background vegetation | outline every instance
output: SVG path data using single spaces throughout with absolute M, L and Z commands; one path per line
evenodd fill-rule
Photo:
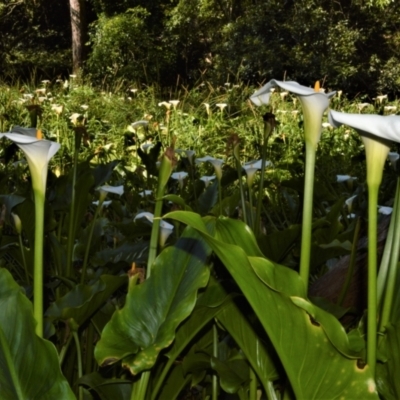
M 192 86 L 200 78 L 220 83 L 236 80 L 255 83 L 274 77 L 309 82 L 319 79 L 327 82 L 325 86 L 341 88 L 353 96 L 360 92 L 374 95 L 378 92 L 397 93 L 400 87 L 399 48 L 400 10 L 393 1 L 362 1 L 305 0 L 293 1 L 263 0 L 122 0 L 118 1 L 98 0 L 80 0 L 81 10 L 85 11 L 85 25 L 81 28 L 88 33 L 84 55 L 84 72 L 98 83 L 110 83 L 116 79 L 149 85 L 155 82 L 168 87 L 178 81 Z M 10 1 L 0 1 L 1 40 L 0 45 L 1 59 L 0 63 L 2 79 L 27 77 L 33 73 L 42 78 L 53 79 L 59 75 L 66 76 L 71 70 L 71 35 L 69 2 L 65 0 L 49 3 L 43 0 Z

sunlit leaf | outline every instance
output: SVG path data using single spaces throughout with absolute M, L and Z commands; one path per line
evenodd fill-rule
M 51 304 L 45 314 L 49 319 L 54 320 L 58 319 L 65 320 L 72 318 L 79 325 L 81 325 L 102 306 L 117 289 L 127 282 L 127 276 L 121 276 L 103 275 L 97 282 L 92 285 L 80 284 L 76 285 L 72 290 L 58 300 Z
M 166 248 L 157 258 L 153 267 L 151 277 L 141 284 L 136 284 L 135 276 L 131 278 L 125 305 L 122 309 L 115 312 L 111 320 L 104 329 L 95 350 L 95 356 L 100 365 L 108 365 L 120 360 L 134 375 L 153 366 L 160 351 L 171 344 L 175 337 L 175 332 L 180 323 L 189 316 L 195 305 L 198 289 L 206 285 L 209 278 L 209 270 L 205 264 L 210 251 L 205 244 L 194 230 L 187 228 L 175 246 Z
M 274 264 L 263 258 L 254 256 L 254 251 L 247 255 L 243 248 L 250 247 L 253 239 L 249 239 L 246 226 L 239 221 L 229 222 L 230 229 L 228 238 L 218 233 L 219 240 L 209 235 L 201 218 L 196 214 L 185 212 L 174 212 L 165 216 L 177 220 L 196 228 L 221 260 L 233 277 L 252 307 L 269 337 L 280 359 L 298 399 L 349 398 L 378 399 L 376 387 L 368 366 L 359 369 L 356 359 L 352 359 L 343 355 L 351 351 L 350 347 L 344 351 L 338 351 L 331 341 L 332 337 L 344 343 L 347 339 L 346 332 L 339 326 L 321 326 L 313 321 L 308 313 L 294 304 L 291 297 L 304 298 L 304 292 L 295 273 L 287 268 Z M 223 224 L 226 219 L 220 218 L 216 227 Z M 283 285 L 281 278 L 286 275 L 287 286 Z M 235 245 L 229 241 L 233 236 Z M 330 329 L 334 329 L 334 332 L 325 333 Z M 258 269 L 256 274 L 254 265 Z
M 8 400 L 19 400 L 34 399 L 49 400 L 60 399 L 71 400 L 76 399 L 68 383 L 61 373 L 57 352 L 53 344 L 46 340 L 39 338 L 35 333 L 35 324 L 31 302 L 26 298 L 21 289 L 15 282 L 10 274 L 6 269 L 0 268 L 0 395 L 1 399 Z

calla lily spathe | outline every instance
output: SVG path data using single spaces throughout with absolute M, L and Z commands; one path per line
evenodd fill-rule
M 315 90 L 315 89 L 303 86 L 293 81 L 280 81 L 272 79 L 249 98 L 255 105 L 259 106 L 263 104 L 268 104 L 271 96 L 271 89 L 277 86 L 298 96 L 302 106 L 304 117 L 305 138 L 306 142 L 316 146 L 320 139 L 322 126 L 321 125 L 322 115 L 328 107 L 330 98 L 332 98 L 336 92 L 324 93 Z
M 301 241 L 300 275 L 305 285 L 306 291 L 308 287 L 311 251 L 312 217 L 313 190 L 314 178 L 315 162 L 317 146 L 321 136 L 323 114 L 329 105 L 330 98 L 334 96 L 335 92 L 325 93 L 320 91 L 319 82 L 316 82 L 315 88 L 306 87 L 292 81 L 285 82 L 272 79 L 249 98 L 254 104 L 258 106 L 269 103 L 271 91 L 274 87 L 279 87 L 286 91 L 296 94 L 301 102 L 303 112 L 305 145 L 306 149 L 305 177 L 303 207 L 303 219 Z
M 330 110 L 328 115 L 329 121 L 334 127 L 338 127 L 342 125 L 347 125 L 357 130 L 361 135 L 366 136 L 374 135 L 379 138 L 391 141 L 400 142 L 400 116 L 394 115 L 385 116 L 368 114 L 351 114 Z
M 32 184 L 35 200 L 35 230 L 34 253 L 34 280 L 33 284 L 34 300 L 33 308 L 36 322 L 36 333 L 39 337 L 43 337 L 43 249 L 44 217 L 44 206 L 47 176 L 48 164 L 50 160 L 60 148 L 60 144 L 55 142 L 36 138 L 36 135 L 41 136 L 41 133 L 35 129 L 30 129 L 15 127 L 14 130 L 18 132 L 0 133 L 0 138 L 5 137 L 14 142 L 23 152 L 27 160 L 31 175 Z
M 367 164 L 367 180 L 368 184 L 379 185 L 382 179 L 383 170 L 384 164 L 389 153 L 392 141 L 400 142 L 400 117 L 392 115 L 387 116 L 364 114 L 351 114 L 339 112 L 331 110 L 328 115 L 329 121 L 334 127 L 338 127 L 342 125 L 350 126 L 360 134 L 365 147 Z
M 377 327 L 376 322 L 378 318 L 377 308 L 378 304 L 377 289 L 377 214 L 379 186 L 382 180 L 383 171 L 385 162 L 390 150 L 392 141 L 400 142 L 400 117 L 396 116 L 390 116 L 350 114 L 333 111 L 330 111 L 328 118 L 330 122 L 333 126 L 338 127 L 344 124 L 353 128 L 360 134 L 365 147 L 367 170 L 368 202 L 368 303 L 367 330 L 367 362 L 373 375 L 375 374 L 377 347 Z M 388 290 L 384 300 L 382 314 L 379 322 L 380 328 L 385 327 L 389 320 L 387 304 L 391 304 L 392 290 Z M 396 256 L 396 270 L 397 266 L 398 253 Z
M 122 185 L 118 186 L 114 186 L 104 185 L 99 187 L 95 190 L 99 191 L 99 199 L 102 204 L 109 193 L 116 194 L 120 196 L 124 193 L 124 186 Z
M 31 174 L 33 186 L 34 190 L 40 190 L 44 194 L 46 185 L 48 164 L 51 158 L 56 154 L 60 147 L 60 144 L 52 141 L 44 140 L 25 134 L 10 132 L 12 133 L 0 133 L 0 138 L 5 137 L 14 142 L 23 152 L 28 163 Z

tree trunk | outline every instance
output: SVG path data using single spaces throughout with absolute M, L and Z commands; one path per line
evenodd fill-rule
M 72 51 L 73 73 L 78 73 L 81 69 L 85 60 L 86 51 L 85 50 L 85 46 L 87 34 L 87 28 L 85 14 L 85 0 L 69 0 L 70 8 L 71 23 L 72 41 Z

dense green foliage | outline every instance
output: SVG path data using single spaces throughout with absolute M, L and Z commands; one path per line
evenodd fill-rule
M 351 398 L 378 399 L 371 367 L 365 367 L 365 307 L 348 302 L 354 288 L 343 287 L 344 273 L 334 298 L 308 298 L 299 267 L 305 157 L 302 107 L 293 93 L 274 90 L 268 106 L 257 107 L 248 99 L 254 90 L 243 83 L 215 86 L 203 82 L 189 90 L 182 86 L 167 90 L 155 85 L 144 87 L 111 87 L 107 92 L 85 83 L 79 76 L 65 80 L 0 87 L 1 131 L 16 131 L 15 125 L 39 127 L 45 138 L 62 145 L 50 162 L 44 207 L 43 253 L 43 311 L 40 318 L 28 299 L 37 305 L 36 230 L 34 191 L 29 183 L 37 182 L 18 148 L 10 142 L 16 134 L 8 134 L 0 151 L 0 202 L 2 206 L 0 240 L 1 317 L 7 322 L 18 307 L 14 325 L 0 322 L 0 356 L 5 366 L 0 382 L 12 394 L 4 400 L 24 399 L 29 393 L 36 393 L 37 384 L 24 378 L 25 371 L 35 367 L 35 381 L 47 374 L 48 386 L 40 388 L 43 399 L 58 391 L 66 398 L 153 400 L 194 398 L 215 400 L 230 392 L 240 399 L 255 400 L 259 390 L 270 399 L 285 395 L 290 399 Z M 345 127 L 334 130 L 321 112 L 323 126 L 316 162 L 309 285 L 319 283 L 337 259 L 356 250 L 358 221 L 366 217 L 366 201 L 364 149 L 358 134 Z M 357 113 L 394 114 L 399 103 L 381 99 L 371 103 L 350 102 L 339 92 L 329 101 L 332 109 Z M 379 393 L 388 399 L 396 399 L 396 357 L 379 361 L 376 374 Z M 379 205 L 392 205 L 396 175 L 385 157 L 385 177 L 379 195 Z M 397 346 L 398 331 L 395 324 L 382 334 L 381 344 L 389 355 Z M 215 176 L 217 169 L 200 158 L 211 155 L 222 160 L 221 182 Z M 169 237 L 158 243 L 159 216 L 169 221 Z M 34 323 L 44 318 L 44 340 L 34 335 Z M 263 181 L 260 175 L 260 157 L 268 162 Z M 40 346 L 46 350 L 38 361 L 31 354 Z M 50 142 L 33 138 L 33 150 Z M 41 157 L 26 157 L 28 164 L 43 162 Z M 339 183 L 337 174 L 351 174 Z M 20 342 L 26 349 L 21 360 Z M 344 201 L 354 195 L 352 206 Z M 250 160 L 254 179 L 246 165 Z M 326 96 L 312 90 L 312 96 Z M 267 121 L 275 129 L 265 129 Z M 337 299 L 341 289 L 344 301 Z
M 307 82 L 318 79 L 326 81 L 326 86 L 340 88 L 351 94 L 385 92 L 397 93 L 400 87 L 399 33 L 400 11 L 393 1 L 362 1 L 302 0 L 298 1 L 254 0 L 183 0 L 175 1 L 157 0 L 149 1 L 129 0 L 121 1 L 94 0 L 85 2 L 89 27 L 88 58 L 85 70 L 97 83 L 111 83 L 117 79 L 142 84 L 158 83 L 163 86 L 175 84 L 177 78 L 191 86 L 201 78 L 220 83 L 237 79 L 253 83 L 276 77 Z M 70 67 L 70 49 L 71 45 L 68 1 L 48 3 L 41 0 L 33 2 L 0 2 L 1 37 L 0 41 L 2 77 L 27 77 L 35 70 L 42 77 L 53 79 L 60 74 L 65 76 Z

